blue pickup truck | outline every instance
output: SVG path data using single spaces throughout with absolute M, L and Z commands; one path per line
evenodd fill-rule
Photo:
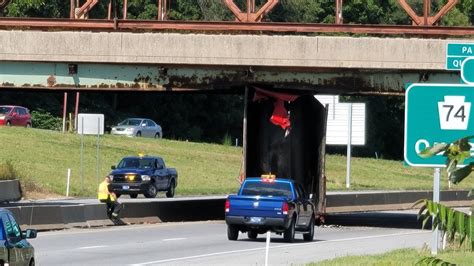
M 229 240 L 238 240 L 239 231 L 246 232 L 250 239 L 255 239 L 258 235 L 271 231 L 283 235 L 286 242 L 294 242 L 295 232 L 302 233 L 304 241 L 312 241 L 314 237 L 315 215 L 315 207 L 310 197 L 307 197 L 301 185 L 293 180 L 276 178 L 272 175 L 264 175 L 260 178 L 250 177 L 245 179 L 237 195 L 229 195 L 225 204 L 225 218 L 227 226 L 227 235 Z
M 178 183 L 178 175 L 176 169 L 166 167 L 163 158 L 156 156 L 146 156 L 141 154 L 138 156 L 127 156 L 122 159 L 117 166 L 113 166 L 111 167 L 113 171 L 108 175 L 111 180 L 109 186 L 109 190 L 115 193 L 118 197 L 123 194 L 128 194 L 132 198 L 137 198 L 138 194 L 143 194 L 147 198 L 155 198 L 158 191 L 166 191 L 166 196 L 170 198 L 174 197 L 175 193 L 175 189 Z

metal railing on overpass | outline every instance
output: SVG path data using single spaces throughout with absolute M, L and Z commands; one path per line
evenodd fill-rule
M 435 38 L 453 36 L 463 36 L 474 35 L 474 27 L 417 26 L 401 25 L 369 25 L 347 24 L 325 24 L 303 23 L 264 23 L 220 22 L 188 21 L 166 21 L 144 20 L 83 20 L 67 19 L 21 18 L 0 18 L 0 29 L 9 30 L 13 29 L 32 30 L 49 30 L 54 31 L 61 30 L 78 31 L 76 30 L 93 31 L 130 31 L 128 32 L 172 31 L 215 32 L 258 34 L 263 32 L 272 33 L 342 33 L 355 34 L 413 36 Z

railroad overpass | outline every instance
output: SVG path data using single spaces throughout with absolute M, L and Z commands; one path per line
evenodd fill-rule
M 25 30 L 4 30 L 0 31 L 0 88 L 6 89 L 73 90 L 91 90 L 172 91 L 202 89 L 225 89 L 240 88 L 246 85 L 259 85 L 285 89 L 311 90 L 315 93 L 348 94 L 353 93 L 403 93 L 405 83 L 423 82 L 436 83 L 460 83 L 459 72 L 445 70 L 446 46 L 448 42 L 474 43 L 470 40 L 378 37 L 347 37 L 253 34 L 137 32 L 112 31 L 106 32 L 59 30 L 55 31 Z

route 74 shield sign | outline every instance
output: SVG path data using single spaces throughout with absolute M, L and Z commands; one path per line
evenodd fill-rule
M 423 158 L 418 155 L 420 151 L 437 143 L 450 143 L 461 138 L 474 135 L 474 86 L 451 84 L 412 84 L 406 89 L 405 104 L 405 137 L 404 158 L 407 163 L 412 166 L 437 167 L 445 167 L 446 158 L 439 154 L 430 158 Z M 465 164 L 474 161 L 472 157 L 463 163 Z M 474 156 L 474 149 L 471 149 L 471 156 Z

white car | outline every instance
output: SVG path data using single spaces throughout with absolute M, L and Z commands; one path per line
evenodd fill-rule
M 158 138 L 162 138 L 163 135 L 161 126 L 156 123 L 151 119 L 139 118 L 129 118 L 112 127 L 111 134 L 116 135 L 125 135 L 131 137 L 145 137 Z

